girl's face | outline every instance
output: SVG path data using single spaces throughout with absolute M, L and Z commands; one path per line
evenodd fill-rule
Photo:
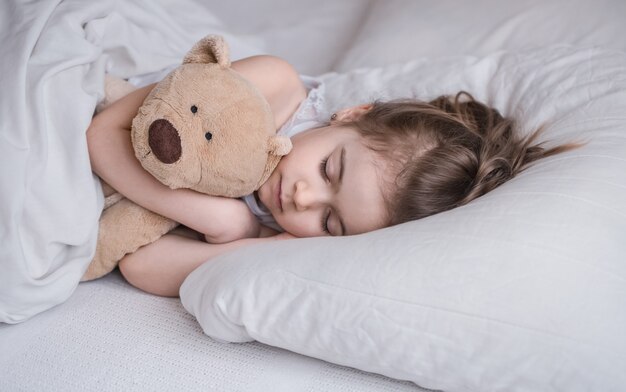
M 328 235 L 339 236 L 368 232 L 385 226 L 386 216 L 379 171 L 384 169 L 375 165 L 375 154 L 362 144 L 361 136 L 354 130 L 345 126 L 332 124 L 325 127 L 308 130 L 300 133 L 292 138 L 293 147 L 291 152 L 282 159 L 270 177 L 258 190 L 259 199 L 269 210 L 279 225 L 288 232 L 299 237 L 307 237 Z

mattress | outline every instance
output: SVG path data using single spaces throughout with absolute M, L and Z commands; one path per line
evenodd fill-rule
M 23 323 L 15 325 L 0 324 L 0 391 L 151 391 L 162 390 L 234 392 L 239 391 L 261 392 L 328 391 L 380 392 L 425 391 L 414 384 L 332 364 L 259 343 L 228 344 L 216 341 L 204 335 L 195 318 L 185 311 L 178 299 L 158 297 L 144 293 L 127 284 L 117 271 L 99 280 L 81 284 L 68 301 Z

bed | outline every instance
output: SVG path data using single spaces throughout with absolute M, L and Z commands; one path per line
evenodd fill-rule
M 34 4 L 3 4 L 0 25 L 7 55 L 1 63 L 2 97 L 0 246 L 0 391 L 64 390 L 364 391 L 553 391 L 624 390 L 626 359 L 626 266 L 626 193 L 626 128 L 626 45 L 623 41 L 626 4 L 620 0 L 586 1 L 443 1 L 246 1 L 227 5 L 221 1 L 97 2 L 45 0 Z M 597 136 L 597 142 L 563 160 L 551 160 L 524 174 L 513 184 L 458 211 L 417 224 L 387 229 L 377 234 L 349 239 L 306 239 L 275 247 L 266 246 L 234 252 L 198 269 L 185 283 L 182 300 L 150 296 L 128 285 L 117 271 L 97 281 L 77 284 L 94 248 L 102 195 L 89 169 L 84 133 L 96 104 L 102 97 L 105 71 L 125 78 L 148 77 L 175 64 L 198 38 L 210 33 L 223 34 L 230 43 L 234 59 L 265 52 L 287 58 L 302 74 L 319 76 L 326 82 L 328 114 L 350 102 L 410 95 L 426 98 L 462 87 L 523 120 L 530 129 L 552 120 L 551 136 L 558 138 Z M 410 277 L 423 276 L 416 291 L 401 290 L 403 279 L 392 267 Z M 375 279 L 369 273 L 355 274 L 357 260 L 388 279 Z M 302 291 L 304 281 L 308 295 L 286 303 L 286 293 Z M 293 257 L 301 246 L 310 246 L 311 253 L 297 261 Z M 320 272 L 342 262 L 331 278 Z M 408 303 L 420 305 L 421 313 L 405 312 Z M 557 203 L 544 210 L 536 200 Z M 542 210 L 541 218 L 523 213 Z M 514 212 L 521 200 L 526 210 Z

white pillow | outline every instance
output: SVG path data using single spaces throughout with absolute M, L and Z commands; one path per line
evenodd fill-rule
M 602 46 L 612 49 L 626 50 L 626 40 L 617 38 L 626 36 L 626 2 L 622 0 L 519 0 L 513 1 L 491 0 L 477 0 L 469 1 L 447 0 L 432 1 L 422 0 L 387 0 L 374 2 L 368 16 L 349 49 L 337 65 L 336 70 L 345 71 L 364 66 L 381 66 L 399 62 L 405 62 L 421 56 L 475 55 L 482 56 L 503 49 L 514 51 L 531 48 L 565 44 L 580 46 Z
M 240 249 L 202 265 L 187 278 L 180 291 L 184 307 L 197 318 L 206 335 L 232 343 L 254 340 L 324 360 L 404 380 L 410 380 L 423 387 L 454 391 L 622 391 L 626 386 L 626 144 L 626 53 L 562 47 L 519 53 L 497 53 L 484 58 L 461 57 L 417 62 L 380 69 L 365 69 L 325 77 L 330 110 L 347 102 L 364 101 L 386 90 L 389 97 L 415 95 L 426 98 L 465 89 L 509 115 L 515 116 L 527 132 L 546 122 L 545 138 L 554 142 L 589 141 L 583 148 L 542 160 L 503 186 L 463 207 L 420 220 L 362 235 L 342 238 L 307 238 Z

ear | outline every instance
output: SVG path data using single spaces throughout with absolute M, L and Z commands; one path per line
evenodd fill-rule
M 257 190 L 262 184 L 266 182 L 278 164 L 281 158 L 289 153 L 293 147 L 291 141 L 288 137 L 282 136 L 271 136 L 268 141 L 267 150 L 269 154 L 262 176 L 262 177 L 256 187 Z
M 183 64 L 192 63 L 218 63 L 221 67 L 226 68 L 230 67 L 229 48 L 223 37 L 218 35 L 208 35 L 196 43 L 183 59 Z
M 332 116 L 335 117 L 331 119 L 331 123 L 336 122 L 340 122 L 353 121 L 357 119 L 373 108 L 373 104 L 364 104 L 348 108 L 343 109 L 335 113 L 336 116 Z

